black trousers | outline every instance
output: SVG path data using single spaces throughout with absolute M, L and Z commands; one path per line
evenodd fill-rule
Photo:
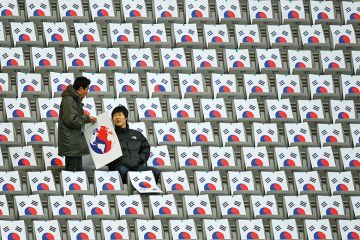
M 144 165 L 141 165 L 136 168 L 129 168 L 125 166 L 117 166 L 116 169 L 120 174 L 123 182 L 125 185 L 127 182 L 127 175 L 128 171 L 147 171 L 151 170 L 153 172 L 156 182 L 158 182 L 160 178 L 160 174 L 161 174 L 160 170 L 156 169 L 156 168 Z
M 68 171 L 82 171 L 82 156 L 66 156 L 65 159 L 65 170 Z

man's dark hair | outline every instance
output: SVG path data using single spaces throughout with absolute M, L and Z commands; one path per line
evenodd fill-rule
M 114 114 L 122 112 L 127 119 L 128 117 L 128 111 L 125 106 L 121 105 L 120 105 L 116 107 L 115 107 L 112 112 L 111 115 L 113 118 Z
M 73 87 L 75 90 L 79 90 L 81 86 L 84 90 L 85 89 L 90 86 L 90 80 L 88 78 L 81 76 L 79 77 L 77 77 L 74 82 Z

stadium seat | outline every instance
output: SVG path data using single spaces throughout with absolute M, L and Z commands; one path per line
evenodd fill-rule
M 226 48 L 234 48 L 234 42 L 230 40 L 228 29 L 226 24 L 215 24 L 217 25 L 204 24 L 203 28 L 204 44 L 206 48 L 212 48 L 219 49 Z
M 160 23 L 156 24 L 140 24 L 139 28 L 140 36 L 141 46 L 145 48 L 167 48 L 171 47 L 171 44 L 170 37 L 168 37 L 166 33 L 165 24 L 163 23 Z
M 226 60 L 225 62 L 224 60 L 224 66 L 228 73 L 233 74 L 237 75 L 235 76 L 240 76 L 245 73 L 251 74 L 255 74 L 256 72 L 256 68 L 254 62 L 252 61 L 251 60 L 248 49 L 225 49 L 224 56 Z
M 143 74 L 146 72 L 159 72 L 159 66 L 154 62 L 153 58 L 153 54 L 151 48 L 139 48 L 137 49 L 128 49 L 128 64 L 130 68 L 130 71 L 134 73 L 139 73 Z
M 45 88 L 41 73 L 27 73 L 17 72 L 16 76 L 17 84 L 17 93 L 19 98 L 25 98 L 29 99 L 41 97 L 49 97 L 49 91 Z
M 34 72 L 61 72 L 63 69 L 62 65 L 60 65 L 58 60 L 57 57 L 55 47 L 43 48 L 32 47 L 30 50 L 31 52 L 31 60 Z
M 172 73 L 170 74 L 179 73 L 191 73 L 192 69 L 191 62 L 188 62 L 186 58 L 185 52 L 183 48 L 161 48 L 160 51 L 161 59 L 160 63 L 161 69 L 162 71 Z
M 27 0 L 26 3 L 26 16 L 27 20 L 35 22 L 39 22 L 49 21 L 54 22 L 58 19 L 57 18 L 56 14 L 51 7 L 49 0 L 46 0 L 42 2 L 41 3 L 35 0 Z
M 201 98 L 208 98 L 206 99 L 212 98 L 211 88 L 207 86 L 206 86 L 204 77 L 203 75 L 199 73 L 193 74 L 181 74 L 180 72 L 179 77 L 179 82 L 181 95 L 183 99 L 186 98 L 194 98 L 192 99 Z
M 265 195 L 269 195 L 273 194 L 277 196 L 282 195 L 292 195 L 294 190 L 290 188 L 288 182 L 285 172 L 286 171 L 281 171 L 267 172 L 263 171 L 260 176 L 262 181 L 263 191 Z
M 301 154 L 299 148 L 297 147 L 275 147 L 274 150 L 274 157 L 276 161 L 278 170 L 291 170 L 296 171 L 303 170 L 303 171 L 307 170 L 307 164 L 305 160 L 301 158 Z
M 18 21 L 21 22 L 25 20 L 25 16 L 23 15 L 21 15 L 21 10 L 20 12 L 18 1 L 8 0 L 4 0 L 1 5 L 0 8 L 0 9 L 3 14 L 1 14 L 0 21 L 6 23 L 14 21 Z
M 285 146 L 285 140 L 280 136 L 278 132 L 278 128 L 276 123 L 259 123 L 255 122 L 252 126 L 252 134 L 254 141 L 255 147 L 260 146 Z
M 237 83 L 236 76 L 235 74 L 219 74 L 213 73 L 211 76 L 213 93 L 213 97 L 216 98 L 223 98 L 224 100 L 238 98 L 243 98 L 244 96 L 243 90 L 242 88 L 240 92 L 240 88 Z
M 314 63 L 312 55 L 311 50 L 288 50 L 288 62 L 289 66 L 290 74 L 297 74 L 303 76 L 307 74 L 313 73 L 314 74 L 319 74 L 319 67 L 316 63 L 315 65 Z
M 317 196 L 317 202 L 318 212 L 319 216 L 323 219 L 345 219 L 349 218 L 347 209 L 344 208 L 342 197 L 339 195 L 335 195 L 331 196 Z
M 84 71 L 91 72 L 95 72 L 95 64 L 92 64 L 90 59 L 89 52 L 87 47 L 71 48 L 73 47 L 64 47 L 64 59 L 65 57 L 66 70 L 70 72 L 78 73 Z
M 179 96 L 179 92 L 177 87 L 174 87 L 173 81 L 172 77 L 170 73 L 155 73 L 147 72 L 146 75 L 147 89 L 148 87 L 149 97 L 152 98 L 158 97 L 161 98 L 178 98 Z
M 251 24 L 257 24 L 261 26 L 269 25 L 270 24 L 277 24 L 279 21 L 278 14 L 273 12 L 271 1 L 267 0 L 259 2 L 260 1 L 254 0 L 249 0 L 247 3 L 249 18 Z
M 281 22 L 284 24 L 297 25 L 301 25 L 310 24 L 310 17 L 308 13 L 305 10 L 304 4 L 302 0 L 293 1 L 291 0 L 281 0 L 280 3 L 280 7 L 279 5 L 281 11 L 279 11 L 281 19 Z
M 42 146 L 42 157 L 44 161 L 45 169 L 47 170 L 60 169 L 58 170 L 64 169 L 65 163 L 65 158 L 61 156 L 58 155 L 58 150 L 57 146 Z
M 161 146 L 152 146 L 150 150 L 150 155 L 148 160 L 147 163 L 148 166 L 152 166 L 158 169 L 163 170 L 176 170 L 176 168 L 175 163 L 173 159 L 170 159 L 170 156 L 167 145 L 163 145 Z
M 278 99 L 287 99 L 301 101 L 300 99 L 308 99 L 308 95 L 307 88 L 305 88 L 300 80 L 300 76 L 298 75 L 290 75 L 276 74 L 275 76 L 277 93 Z
M 267 38 L 269 43 L 267 44 L 272 48 L 278 48 L 281 50 L 293 48 L 296 49 L 298 48 L 298 43 L 297 38 L 294 38 L 292 34 L 291 27 L 288 23 L 287 25 L 267 25 L 266 32 L 267 30 Z
M 170 146 L 177 145 L 186 145 L 186 141 L 184 141 L 184 140 L 178 125 L 177 122 L 168 122 L 166 123 L 154 123 L 154 132 L 156 136 L 157 141 L 157 145 L 172 145 Z
M 353 147 L 359 147 L 360 145 L 360 124 L 358 123 L 356 124 L 350 124 L 350 130 L 352 139 Z
M 222 24 L 226 24 L 230 26 L 234 25 L 235 24 L 245 24 L 247 23 L 247 19 L 246 14 L 242 11 L 241 7 L 240 2 L 235 0 L 231 0 L 231 1 L 220 2 L 216 2 L 216 15 L 219 23 Z
M 309 197 L 306 195 L 301 195 L 297 196 L 284 196 L 283 201 L 283 205 L 286 212 L 287 217 L 291 219 L 315 219 L 316 217 L 309 200 Z
M 7 48 L 0 47 L 0 52 L 5 53 L 0 55 L 0 63 L 2 71 L 6 73 L 25 72 L 30 72 L 30 69 L 31 70 L 29 61 L 25 59 L 23 50 L 21 47 Z
M 312 219 L 306 219 L 304 222 L 304 233 L 306 230 L 306 236 L 305 234 L 306 239 L 310 239 L 317 238 L 320 236 L 326 239 L 332 239 L 334 238 L 332 230 L 330 225 L 330 221 L 327 219 L 314 220 Z
M 349 24 L 347 25 L 330 25 L 330 29 L 331 33 L 330 38 L 332 43 L 332 47 L 333 49 L 337 49 L 350 50 L 359 49 L 358 45 L 359 43 L 358 39 L 356 38 L 355 31 L 353 25 Z
M 234 99 L 233 107 L 233 111 L 234 115 L 233 118 L 238 122 L 242 122 L 246 124 L 253 122 L 264 122 L 265 120 L 264 114 L 260 112 L 258 102 L 256 98 L 252 99 Z
M 70 220 L 68 221 L 67 222 L 67 235 L 68 239 L 73 240 L 80 238 L 96 239 L 95 238 L 96 234 L 94 225 L 92 220 Z
M 83 195 L 82 198 L 82 203 L 85 219 L 89 219 L 93 220 L 96 224 L 99 220 L 108 219 L 114 220 L 116 218 L 115 217 L 114 213 L 110 212 L 109 202 L 108 199 L 107 195 Z
M 246 134 L 246 131 L 243 123 L 226 123 L 223 122 L 219 123 L 219 132 L 221 139 L 222 144 L 224 147 L 227 146 L 251 146 L 253 145 L 252 138 Z
M 358 162 L 360 162 L 360 154 L 358 154 L 358 152 L 359 148 L 358 147 L 354 148 L 340 148 L 340 159 L 342 163 L 344 171 L 357 171 L 359 167 L 358 166 Z
M 185 0 L 184 3 L 184 7 L 185 19 L 186 23 L 196 23 L 197 25 L 208 24 L 214 24 L 216 23 L 216 19 L 213 13 L 210 9 L 210 8 L 208 0 L 206 0 L 199 2 L 195 0 Z
M 297 122 L 297 119 L 295 114 L 294 116 L 291 106 L 290 100 L 289 99 L 285 99 L 277 100 L 272 99 L 268 100 L 265 100 L 265 111 L 266 117 L 269 122 L 285 123 L 292 122 Z
M 62 234 L 60 226 L 58 221 L 56 220 L 46 220 L 44 221 L 33 221 L 33 230 L 35 237 L 34 239 L 39 240 L 48 237 L 48 238 L 61 239 Z
M 120 238 L 125 239 L 130 239 L 130 230 L 128 224 L 126 220 L 102 220 L 101 223 L 101 237 L 104 239 Z
M 204 121 L 214 122 L 230 122 L 232 121 L 231 116 L 228 116 L 224 99 L 222 98 L 215 98 L 213 99 L 200 99 L 200 106 L 201 104 L 200 112 Z
M 74 23 L 74 30 L 76 34 L 76 36 L 77 42 L 79 47 L 87 47 L 91 48 L 96 47 L 107 47 L 107 44 L 104 40 L 99 30 L 99 27 L 96 22 L 91 22 L 87 23 Z
M 246 95 L 247 99 L 252 98 L 263 99 L 276 98 L 275 88 L 271 87 L 269 83 L 269 79 L 267 74 L 244 74 L 243 78 L 244 86 L 245 84 Z
M 339 171 L 340 169 L 339 163 L 335 162 L 335 160 L 332 148 L 329 146 L 325 146 L 327 147 L 310 147 L 307 149 L 307 153 L 309 161 L 313 170 L 322 170 L 327 171 L 325 170 L 335 171 Z
M 343 147 L 350 146 L 350 140 L 345 138 L 344 135 L 342 125 L 339 123 L 336 123 L 332 124 L 318 124 L 318 132 L 319 140 L 321 144 L 321 146 L 339 146 Z
M 55 97 L 60 97 L 63 91 L 66 90 L 67 85 L 72 84 L 73 84 L 75 77 L 74 78 L 74 73 L 66 73 L 50 72 L 49 75 L 49 87 L 51 92 L 51 96 L 54 98 Z
M 322 69 L 323 74 L 330 74 L 335 75 L 346 74 L 350 74 L 351 72 L 350 64 L 346 63 L 343 50 L 332 50 L 334 51 L 321 50 L 319 55 L 320 59 L 320 66 Z
M 359 15 L 359 8 L 360 4 L 357 2 L 347 1 L 343 1 L 341 4 L 341 15 L 345 22 L 345 24 L 349 24 L 358 25 L 359 23 L 358 17 Z
M 105 22 L 120 22 L 121 20 L 119 12 L 116 9 L 112 0 L 90 0 L 89 3 L 89 8 L 91 15 L 91 20 L 93 21 L 101 24 Z
M 358 91 L 360 83 L 360 79 L 358 76 L 354 75 L 346 75 L 342 74 L 339 78 L 340 79 L 342 96 L 343 96 L 343 99 L 358 99 L 360 95 L 360 91 Z
M 58 10 L 57 8 L 58 12 L 61 22 L 62 21 L 69 23 L 80 22 L 85 22 L 89 21 L 88 12 L 83 10 L 85 9 L 84 8 L 81 0 L 61 0 L 57 2 Z
M 47 195 L 52 195 L 59 194 L 58 190 L 56 189 L 55 180 L 51 171 L 52 170 L 46 170 L 48 171 L 32 172 L 28 172 L 27 175 L 27 184 L 30 188 L 30 192 L 33 194 L 38 194 L 42 196 Z
M 311 196 L 316 194 L 317 195 L 327 195 L 328 193 L 326 187 L 326 183 L 324 186 L 320 179 L 319 174 L 317 171 L 310 171 L 308 172 L 294 172 L 294 184 L 296 188 L 298 195 L 309 195 Z
M 257 185 L 255 185 L 255 180 L 252 171 L 228 171 L 228 177 L 227 175 L 228 183 L 230 188 L 230 192 L 232 196 L 237 195 L 251 195 L 249 194 L 259 195 L 261 194 L 261 190 L 257 188 Z M 241 212 L 239 214 L 243 215 Z
M 0 89 L 1 87 L 0 96 L 2 98 L 15 98 L 16 96 L 16 92 L 14 87 L 12 86 L 9 75 L 8 73 L 0 73 Z
M 123 183 L 118 171 L 100 171 L 96 170 L 95 172 L 94 170 L 94 183 L 96 190 L 96 194 L 99 195 L 123 195 L 127 193 L 127 189 L 125 185 Z
M 14 127 L 14 124 L 11 122 L 4 122 L 0 123 L 0 137 L 1 135 L 0 145 L 5 146 L 18 146 L 23 144 L 19 135 L 17 135 L 16 130 Z
M 209 195 L 205 194 L 201 194 L 203 195 L 184 195 L 183 200 L 183 206 L 185 217 L 188 219 L 193 219 L 197 223 L 202 219 L 214 219 L 215 217 L 213 214 L 213 210 L 211 204 L 210 205 Z
M 332 24 L 337 25 L 341 24 L 341 17 L 339 13 L 335 12 L 335 9 L 333 1 L 320 2 L 315 0 L 311 0 L 310 3 L 309 8 L 311 15 L 313 25 L 314 24 L 330 25 Z
M 167 219 L 180 219 L 182 218 L 182 214 L 178 210 L 178 209 L 174 195 L 170 194 L 168 195 L 153 195 L 149 196 L 149 205 L 150 211 L 155 220 L 156 219 L 164 220 Z
M 193 187 L 194 186 L 189 184 L 189 180 L 185 170 L 179 170 L 181 171 L 176 171 L 172 172 L 170 171 L 162 172 L 161 174 L 162 190 L 168 194 L 173 194 L 176 196 L 174 197 L 190 194 L 188 195 L 195 194 L 195 192 Z
M 115 95 L 116 97 L 137 98 L 135 97 L 143 98 L 148 96 L 146 86 L 141 86 L 139 74 L 135 73 L 125 73 L 115 72 L 114 75 Z
M 314 142 L 314 139 L 308 123 L 304 122 L 305 123 L 285 123 L 285 128 L 287 139 L 286 137 L 288 146 L 303 146 L 301 147 L 308 146 L 317 146 L 318 144 L 316 140 Z
M 48 207 L 49 215 L 52 219 L 57 220 L 61 222 L 63 222 L 66 220 L 70 220 L 81 219 L 82 216 L 80 211 L 78 211 L 76 204 L 75 199 L 73 195 L 65 195 L 61 196 L 57 195 L 58 196 L 49 196 L 48 199 Z
M 163 122 L 166 120 L 166 116 L 163 112 L 161 106 L 159 98 L 136 98 L 135 102 L 136 106 L 135 112 L 139 119 L 139 121 L 145 121 L 143 122 L 152 121 L 158 121 Z
M 250 198 L 250 208 L 252 211 L 253 215 L 255 219 L 281 219 L 282 215 L 279 211 L 275 196 L 276 195 L 251 195 Z
M 59 49 L 62 47 L 74 47 L 76 46 L 75 41 L 76 40 L 69 35 L 69 30 L 67 25 L 66 22 L 43 22 L 43 29 L 45 41 L 47 46 L 50 47 L 54 47 Z
M 274 170 L 273 162 L 270 162 L 267 150 L 265 146 L 260 146 L 258 147 L 243 147 L 242 150 L 242 156 L 244 160 L 245 168 L 247 171 L 262 170 Z
M 340 235 L 343 240 L 352 236 L 357 236 L 360 234 L 358 229 L 357 227 L 359 224 L 359 220 L 339 220 L 338 223 L 338 231 L 340 231 Z
M 208 149 L 209 162 L 211 163 L 212 170 L 217 171 L 215 170 L 221 171 L 225 170 L 225 172 L 231 170 L 241 170 L 239 161 L 235 159 L 235 153 L 232 147 L 216 147 L 210 146 Z
M 191 239 L 198 239 L 198 232 L 193 219 L 186 219 L 184 220 L 169 220 L 169 234 L 172 239 L 176 239 L 185 236 L 189 237 Z
M 269 49 L 256 49 L 256 57 L 260 73 L 264 73 L 269 75 L 273 75 L 279 73 L 280 73 L 284 74 L 288 72 L 287 68 L 288 67 L 283 65 L 283 61 L 282 61 L 280 52 L 278 48 L 273 48 Z
M 47 213 L 44 209 L 39 195 L 35 194 L 35 195 L 18 196 L 14 196 L 14 202 L 16 213 L 19 217 L 20 220 L 25 220 L 25 223 L 30 223 L 31 220 L 43 220 L 47 219 Z
M 281 239 L 285 237 L 285 236 L 290 238 L 293 239 L 299 239 L 300 237 L 299 230 L 298 232 L 297 221 L 296 223 L 295 219 L 287 219 L 283 220 L 273 219 L 270 221 L 271 231 L 274 238 L 275 239 Z
M 16 194 L 17 195 L 23 195 L 27 194 L 27 190 L 23 183 L 21 179 L 18 171 L 14 170 L 14 171 L 1 172 L 0 183 L 1 189 L 0 193 L 3 195 L 12 195 Z
M 99 72 L 103 72 L 109 74 L 112 72 L 127 72 L 127 66 L 123 63 L 121 55 L 121 52 L 119 48 L 102 48 L 98 47 L 94 50 L 96 51 L 97 61 L 98 70 Z
M 330 100 L 329 108 L 331 108 L 330 114 L 332 119 L 333 124 L 334 123 L 348 123 L 346 124 L 353 123 L 359 123 L 359 119 L 358 119 L 354 101 L 352 100 Z
M 197 73 L 201 73 L 205 75 L 209 75 L 213 73 L 221 73 L 224 71 L 223 68 L 218 60 L 216 50 L 214 49 L 192 49 L 193 70 L 193 72 Z
M 249 218 L 250 214 L 250 212 L 246 210 L 242 195 L 237 195 L 239 196 L 217 196 L 216 202 L 217 204 L 217 209 L 218 215 L 222 217 L 220 218 L 230 219 L 234 219 Z
M 87 96 L 89 98 L 93 97 L 96 98 L 113 98 L 114 96 L 114 90 L 112 86 L 110 88 L 108 81 L 107 75 L 104 73 L 92 73 L 84 72 L 83 71 L 82 76 L 92 80 L 90 84 L 89 89 Z
M 262 219 L 253 219 L 249 220 L 237 220 L 236 228 L 238 236 L 242 239 L 246 239 L 250 237 L 257 237 L 260 239 L 266 239 L 270 238 L 270 237 L 267 232 L 265 232 L 264 224 Z
M 176 48 L 182 47 L 186 49 L 184 50 L 195 48 L 202 48 L 203 44 L 200 40 L 198 33 L 197 27 L 195 23 L 190 24 L 186 24 L 174 23 L 172 26 L 171 31 L 172 41 L 174 45 L 174 47 L 178 47 Z
M 13 42 L 14 47 L 22 47 L 23 49 L 27 49 L 30 47 L 38 46 L 42 46 L 43 45 L 41 35 L 38 35 L 37 28 L 35 28 L 35 26 L 34 22 L 12 22 L 10 23 L 11 29 L 11 34 Z
M 121 8 L 122 18 L 126 21 L 124 22 L 129 22 L 137 24 L 140 23 L 152 23 L 153 21 L 151 13 L 147 10 L 145 0 L 134 1 L 130 0 L 123 0 L 121 3 Z
M 189 147 L 177 146 L 175 150 L 175 156 L 177 167 L 178 169 L 183 170 L 210 170 L 209 166 L 208 161 L 204 161 L 203 155 L 202 151 L 201 146 L 193 146 Z
M 298 100 L 298 104 L 297 108 L 299 116 L 299 119 L 303 122 L 308 122 L 309 124 L 314 123 L 329 123 L 330 121 L 328 112 L 324 112 L 323 107 L 322 101 L 319 99 L 315 99 L 317 100 Z
M 231 227 L 228 220 L 226 219 L 204 219 L 203 224 L 203 231 L 206 238 L 204 239 L 213 239 L 215 235 L 216 236 L 225 239 L 233 239 L 235 234 L 231 231 Z
M 183 122 L 198 122 L 200 121 L 200 117 L 198 112 L 195 112 L 194 107 L 193 100 L 190 98 L 174 99 L 176 98 L 169 98 L 168 101 L 168 115 L 169 113 L 168 119 L 172 119 L 172 121 L 176 121 L 181 126 Z
M 163 239 L 164 237 L 164 233 L 162 225 L 160 220 L 150 220 L 136 219 L 135 222 L 136 239 L 143 240 L 147 239 L 151 237 L 155 239 Z
M 358 191 L 357 186 L 355 188 L 354 181 L 352 175 L 350 171 L 345 171 L 343 172 L 328 172 L 327 175 L 327 179 L 331 192 L 332 195 L 358 195 Z
M 1 232 L 1 236 L 3 239 L 10 238 L 14 236 L 18 237 L 20 239 L 28 239 L 28 233 L 27 228 L 25 225 L 25 221 L 23 220 L 11 220 L 7 221 L 2 221 L 0 222 Z
M 183 23 L 184 21 L 184 16 L 182 11 L 179 11 L 178 3 L 177 0 L 162 1 L 160 0 L 153 0 L 153 5 L 154 19 L 156 23 L 163 23 L 167 24 L 178 23 Z
M 187 123 L 186 125 L 188 140 L 191 146 L 203 146 L 203 145 L 207 146 L 214 145 L 218 145 L 219 140 L 215 138 L 210 122 L 202 122 L 200 123 Z
M 261 34 L 259 30 L 259 26 L 256 24 L 246 25 L 242 25 L 236 24 L 235 26 L 235 30 L 236 34 L 235 37 L 237 45 L 238 48 L 241 49 L 246 48 L 250 49 L 265 48 L 267 47 L 267 43 L 266 38 L 261 36 Z
M 134 33 L 133 24 L 131 23 L 109 23 L 108 28 L 108 37 L 110 41 L 112 47 L 129 48 L 133 48 L 140 47 L 139 38 L 135 37 Z
M 330 49 L 330 40 L 326 38 L 324 32 L 323 28 L 321 24 L 315 24 L 311 25 L 299 25 L 298 30 L 298 35 L 300 35 L 300 37 L 299 38 L 304 49 L 309 50 L 313 50 Z
M 334 85 L 333 80 L 333 76 L 331 75 L 319 75 L 309 74 L 308 77 L 308 82 L 310 93 L 313 99 L 319 99 L 317 98 L 324 99 L 340 99 L 340 95 L 339 90 Z
M 137 195 L 127 195 L 123 196 L 117 195 L 115 199 L 116 203 L 116 215 L 121 217 L 119 218 L 123 219 L 143 219 L 147 218 L 147 214 L 145 216 L 144 209 L 141 197 L 139 194 L 135 194 Z
M 36 158 L 35 152 L 33 146 L 24 146 L 22 147 L 9 147 L 8 152 L 9 150 L 9 154 L 13 169 L 16 170 L 28 170 L 35 169 L 35 170 L 40 168 L 37 157 Z
M 88 185 L 90 185 L 88 179 L 87 175 L 85 171 L 74 172 L 62 170 L 60 174 L 61 184 L 62 193 L 67 195 L 68 194 L 81 195 L 88 194 L 92 194 L 94 193 L 94 189 Z

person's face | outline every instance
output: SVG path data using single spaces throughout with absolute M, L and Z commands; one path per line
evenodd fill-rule
M 114 124 L 118 127 L 124 128 L 126 127 L 126 123 L 127 119 L 123 113 L 122 112 L 118 112 L 113 115 L 113 120 Z
M 82 100 L 86 95 L 87 95 L 89 90 L 89 86 L 84 89 L 83 87 L 80 87 L 77 91 L 77 92 L 80 96 Z

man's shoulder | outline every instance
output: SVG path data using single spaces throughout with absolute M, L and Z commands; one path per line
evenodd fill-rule
M 143 138 L 144 137 L 142 133 L 140 131 L 133 129 L 129 129 L 129 134 L 130 138 L 137 139 Z

